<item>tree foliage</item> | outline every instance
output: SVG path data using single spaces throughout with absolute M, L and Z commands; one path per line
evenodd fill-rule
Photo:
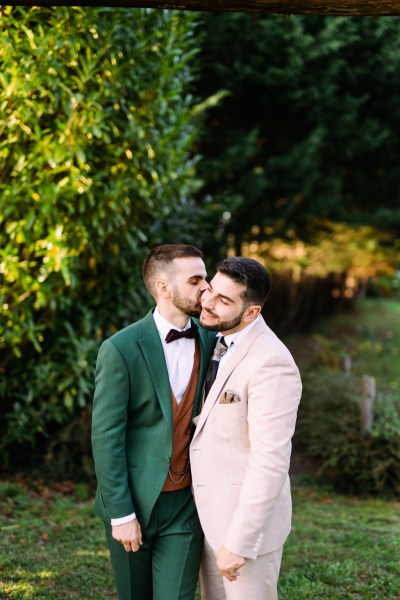
M 49 422 L 61 422 L 75 411 L 85 409 L 91 397 L 96 350 L 100 340 L 145 310 L 149 300 L 142 293 L 141 262 L 148 248 L 167 239 L 186 241 L 180 223 L 190 221 L 192 206 L 190 199 L 197 184 L 193 167 L 195 158 L 190 154 L 195 130 L 191 120 L 188 87 L 192 77 L 189 63 L 196 52 L 192 35 L 194 20 L 191 14 L 132 9 L 38 8 L 2 8 L 0 22 L 0 203 L 0 350 L 2 410 L 8 419 L 0 434 L 2 449 L 14 441 L 33 441 L 38 432 L 44 432 Z
M 221 220 L 220 239 L 229 238 L 239 252 L 242 241 L 263 240 L 275 236 L 313 240 L 316 231 L 315 219 L 345 223 L 354 227 L 371 225 L 396 235 L 400 226 L 399 190 L 400 170 L 399 164 L 400 92 L 400 34 L 398 18 L 288 17 L 253 14 L 219 14 L 204 15 L 201 40 L 203 69 L 197 92 L 202 100 L 224 90 L 225 94 L 206 114 L 206 131 L 200 148 L 205 157 L 200 164 L 200 175 L 207 181 L 202 193 Z

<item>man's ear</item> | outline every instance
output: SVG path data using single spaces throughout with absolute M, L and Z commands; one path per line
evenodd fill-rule
M 157 297 L 159 298 L 163 297 L 165 298 L 169 298 L 171 294 L 171 286 L 167 280 L 163 278 L 160 278 L 156 280 L 155 284 L 155 288 L 157 293 Z
M 261 310 L 261 306 L 257 305 L 252 305 L 248 307 L 247 308 L 242 318 L 243 322 L 249 323 L 252 321 L 260 314 Z

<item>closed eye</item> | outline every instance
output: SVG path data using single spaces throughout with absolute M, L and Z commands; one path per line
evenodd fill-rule
M 195 277 L 190 279 L 188 282 L 189 284 L 193 285 L 197 285 L 202 282 L 204 278 L 199 276 L 200 277 Z

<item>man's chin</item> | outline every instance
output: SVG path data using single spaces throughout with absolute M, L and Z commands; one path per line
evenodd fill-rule
M 202 319 L 200 315 L 199 323 L 203 329 L 214 332 L 218 332 L 219 330 L 219 325 L 217 324 L 208 323 L 207 320 Z

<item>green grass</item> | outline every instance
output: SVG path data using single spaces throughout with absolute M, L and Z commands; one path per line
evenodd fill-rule
M 326 488 L 316 487 L 312 479 L 295 475 L 293 483 L 293 499 L 294 509 L 293 530 L 285 546 L 280 583 L 280 600 L 331 600 L 358 599 L 391 600 L 400 599 L 400 572 L 398 566 L 400 554 L 400 503 L 375 500 L 361 500 L 338 495 Z M 102 524 L 94 515 L 91 501 L 78 499 L 83 494 L 71 493 L 65 496 L 44 486 L 38 491 L 19 482 L 0 482 L 0 599 L 63 599 L 98 600 L 115 599 L 115 595 Z
M 280 583 L 280 600 L 299 600 L 324 599 L 335 600 L 354 599 L 393 600 L 400 598 L 400 573 L 399 569 L 400 547 L 400 503 L 369 499 L 365 500 L 346 497 L 332 493 L 329 489 L 318 488 L 295 479 L 293 487 L 293 503 L 294 507 L 293 530 L 285 546 Z
M 99 520 L 94 514 L 91 502 L 79 500 L 76 496 L 57 493 L 48 488 L 42 488 L 39 493 L 20 484 L 3 482 L 0 487 L 0 598 L 31 599 L 78 599 L 82 600 L 97 599 L 110 599 L 114 597 L 107 550 L 104 543 L 103 529 Z

